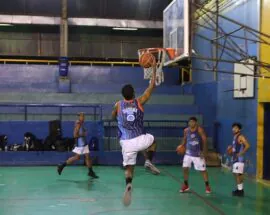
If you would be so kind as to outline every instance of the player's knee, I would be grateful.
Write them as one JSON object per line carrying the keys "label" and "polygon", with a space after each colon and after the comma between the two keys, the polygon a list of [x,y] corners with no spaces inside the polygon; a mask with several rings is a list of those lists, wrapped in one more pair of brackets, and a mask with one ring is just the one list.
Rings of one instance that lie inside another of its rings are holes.
{"label": "player's knee", "polygon": [[126,165],[125,167],[128,172],[131,172],[133,170],[134,166],[135,165]]}
{"label": "player's knee", "polygon": [[132,170],[134,166],[132,165],[126,165],[125,168],[125,175],[126,177],[130,177],[132,173]]}
{"label": "player's knee", "polygon": [[75,160],[79,160],[80,159],[80,155],[78,154],[77,153],[74,157]]}
{"label": "player's knee", "polygon": [[152,145],[146,150],[148,151],[156,151],[156,142],[154,141]]}
{"label": "player's knee", "polygon": [[183,167],[183,171],[185,172],[189,171],[189,167]]}

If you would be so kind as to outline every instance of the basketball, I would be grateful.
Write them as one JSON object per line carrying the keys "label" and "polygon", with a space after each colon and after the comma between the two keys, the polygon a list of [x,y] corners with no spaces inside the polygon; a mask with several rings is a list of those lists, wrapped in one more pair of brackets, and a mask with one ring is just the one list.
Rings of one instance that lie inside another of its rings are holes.
{"label": "basketball", "polygon": [[233,153],[233,148],[230,144],[230,146],[228,146],[227,150],[227,154],[230,155],[234,154]]}
{"label": "basketball", "polygon": [[186,150],[185,146],[183,145],[179,145],[176,150],[177,152],[177,154],[184,155]]}
{"label": "basketball", "polygon": [[147,52],[143,54],[142,55],[139,60],[140,65],[144,68],[149,68],[153,66],[156,62],[156,60],[154,56],[155,55],[150,54],[152,53]]}

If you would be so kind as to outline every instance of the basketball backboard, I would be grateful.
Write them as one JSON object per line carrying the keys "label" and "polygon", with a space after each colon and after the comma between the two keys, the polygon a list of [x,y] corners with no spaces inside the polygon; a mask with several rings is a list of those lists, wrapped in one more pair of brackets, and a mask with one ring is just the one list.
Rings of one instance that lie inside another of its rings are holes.
{"label": "basketball backboard", "polygon": [[236,63],[234,65],[234,72],[238,74],[235,74],[234,77],[234,98],[253,98],[254,96],[254,77],[255,69],[254,65],[246,65],[243,63],[254,63],[254,61],[252,60],[248,60],[246,61],[242,61],[242,64]]}
{"label": "basketball backboard", "polygon": [[164,66],[167,66],[173,64],[186,58],[190,56],[189,39],[190,38],[189,31],[190,33],[189,24],[189,0],[173,0],[167,7],[163,12],[163,44],[164,48],[175,48],[176,52],[175,58],[171,60],[169,58],[165,60]]}

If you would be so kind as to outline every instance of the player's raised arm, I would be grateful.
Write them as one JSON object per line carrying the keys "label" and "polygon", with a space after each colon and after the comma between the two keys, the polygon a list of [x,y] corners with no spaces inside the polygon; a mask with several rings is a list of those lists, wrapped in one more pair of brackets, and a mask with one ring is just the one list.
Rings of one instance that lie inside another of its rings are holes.
{"label": "player's raised arm", "polygon": [[153,74],[151,80],[151,81],[148,87],[145,91],[142,96],[138,98],[139,101],[141,105],[144,105],[150,98],[152,94],[154,88],[155,88],[156,72],[156,67],[154,64],[153,69]]}

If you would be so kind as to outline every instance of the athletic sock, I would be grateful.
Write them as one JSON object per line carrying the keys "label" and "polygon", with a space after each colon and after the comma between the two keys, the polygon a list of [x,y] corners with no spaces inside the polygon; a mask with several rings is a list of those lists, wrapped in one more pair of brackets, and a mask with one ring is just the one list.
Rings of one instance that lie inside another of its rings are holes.
{"label": "athletic sock", "polygon": [[187,186],[189,186],[188,183],[187,179],[186,181],[185,179],[184,184]]}
{"label": "athletic sock", "polygon": [[238,184],[237,187],[238,190],[243,190],[243,182],[242,184]]}

